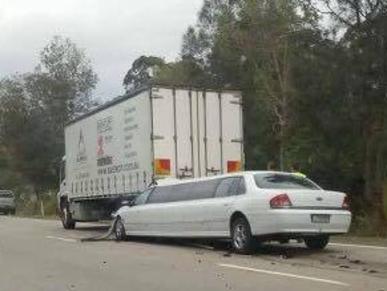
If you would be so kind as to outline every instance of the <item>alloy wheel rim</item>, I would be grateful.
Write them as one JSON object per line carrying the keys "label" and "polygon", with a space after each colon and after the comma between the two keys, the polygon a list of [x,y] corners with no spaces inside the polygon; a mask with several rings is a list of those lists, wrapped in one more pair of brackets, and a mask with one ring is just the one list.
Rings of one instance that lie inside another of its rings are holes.
{"label": "alloy wheel rim", "polygon": [[116,236],[117,238],[121,238],[122,236],[122,226],[120,221],[117,222],[116,231]]}
{"label": "alloy wheel rim", "polygon": [[242,224],[238,224],[235,226],[234,233],[234,242],[235,246],[239,249],[243,249],[246,246],[247,242],[247,232],[246,227]]}

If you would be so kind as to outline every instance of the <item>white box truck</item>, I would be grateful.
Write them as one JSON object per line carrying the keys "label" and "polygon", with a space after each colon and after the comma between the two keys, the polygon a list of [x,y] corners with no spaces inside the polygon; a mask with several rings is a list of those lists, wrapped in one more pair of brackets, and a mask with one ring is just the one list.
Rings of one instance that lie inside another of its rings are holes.
{"label": "white box truck", "polygon": [[208,90],[171,87],[159,85],[152,85],[115,99],[70,122],[65,128],[65,157],[63,161],[60,188],[58,196],[58,207],[65,228],[75,228],[75,221],[93,221],[110,218],[112,212],[119,208],[123,200],[130,200],[157,180],[164,178],[175,178],[200,177],[243,170],[244,165],[242,99],[240,92],[231,90]]}

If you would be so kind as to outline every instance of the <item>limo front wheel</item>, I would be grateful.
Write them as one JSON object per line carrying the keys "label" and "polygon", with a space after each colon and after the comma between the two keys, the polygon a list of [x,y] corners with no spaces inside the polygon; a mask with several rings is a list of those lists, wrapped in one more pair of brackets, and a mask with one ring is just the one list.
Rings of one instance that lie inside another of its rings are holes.
{"label": "limo front wheel", "polygon": [[119,217],[118,217],[115,223],[114,231],[116,240],[119,241],[125,240],[126,239],[126,235],[124,225],[121,218]]}
{"label": "limo front wheel", "polygon": [[232,238],[232,244],[235,251],[239,253],[246,254],[250,253],[253,250],[255,242],[255,238],[252,235],[249,223],[248,222],[245,218],[241,217],[239,217],[234,220],[232,224],[231,234]]}

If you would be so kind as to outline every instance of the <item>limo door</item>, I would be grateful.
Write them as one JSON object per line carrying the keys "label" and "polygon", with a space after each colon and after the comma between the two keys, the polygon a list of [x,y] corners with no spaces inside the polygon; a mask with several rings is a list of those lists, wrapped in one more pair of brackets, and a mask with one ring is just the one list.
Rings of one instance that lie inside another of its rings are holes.
{"label": "limo door", "polygon": [[179,233],[178,235],[189,237],[204,237],[209,236],[209,223],[211,220],[211,205],[210,201],[216,187],[217,181],[202,181],[204,182],[187,183],[174,186],[173,194],[176,195],[176,200],[182,200],[175,204],[174,212],[171,208],[170,215],[175,216],[175,214],[179,217],[179,221],[177,224]]}
{"label": "limo door", "polygon": [[165,186],[161,187],[157,187],[148,195],[140,204],[130,208],[124,215],[125,227],[129,234],[136,235],[169,236],[184,236],[189,229],[186,224],[187,201],[179,201],[179,191],[176,191],[176,186]]}
{"label": "limo door", "polygon": [[148,199],[148,203],[142,211],[141,215],[146,222],[149,232],[163,235],[178,236],[208,236],[209,224],[212,214],[210,201],[216,188],[217,181],[204,181],[206,182],[187,183],[170,186],[165,186],[157,187]]}
{"label": "limo door", "polygon": [[245,192],[244,187],[244,182],[242,177],[232,177],[230,178],[226,178],[221,181],[218,186],[215,193],[215,198],[210,201],[211,205],[210,205],[212,216],[211,222],[209,225],[210,231],[214,233],[224,234],[228,236],[230,233],[230,228],[229,226],[230,218],[234,209],[234,205],[235,201],[238,197],[237,195]]}

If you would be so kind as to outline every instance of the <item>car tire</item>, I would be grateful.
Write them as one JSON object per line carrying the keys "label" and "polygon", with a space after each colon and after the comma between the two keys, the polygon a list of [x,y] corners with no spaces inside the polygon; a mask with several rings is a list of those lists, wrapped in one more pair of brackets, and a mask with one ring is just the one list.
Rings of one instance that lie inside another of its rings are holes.
{"label": "car tire", "polygon": [[309,237],[304,239],[305,244],[309,249],[314,250],[321,250],[325,248],[329,242],[329,236],[320,236],[316,237]]}
{"label": "car tire", "polygon": [[115,239],[118,241],[123,241],[125,240],[127,236],[126,235],[125,228],[121,218],[119,216],[116,220],[114,228]]}
{"label": "car tire", "polygon": [[62,224],[65,230],[66,229],[74,229],[76,224],[75,220],[72,219],[72,216],[69,210],[68,205],[62,205],[61,208],[61,218]]}
{"label": "car tire", "polygon": [[232,223],[231,229],[231,233],[232,245],[235,252],[242,254],[249,254],[255,249],[256,243],[255,239],[252,234],[250,226],[247,220],[243,217],[237,217]]}

